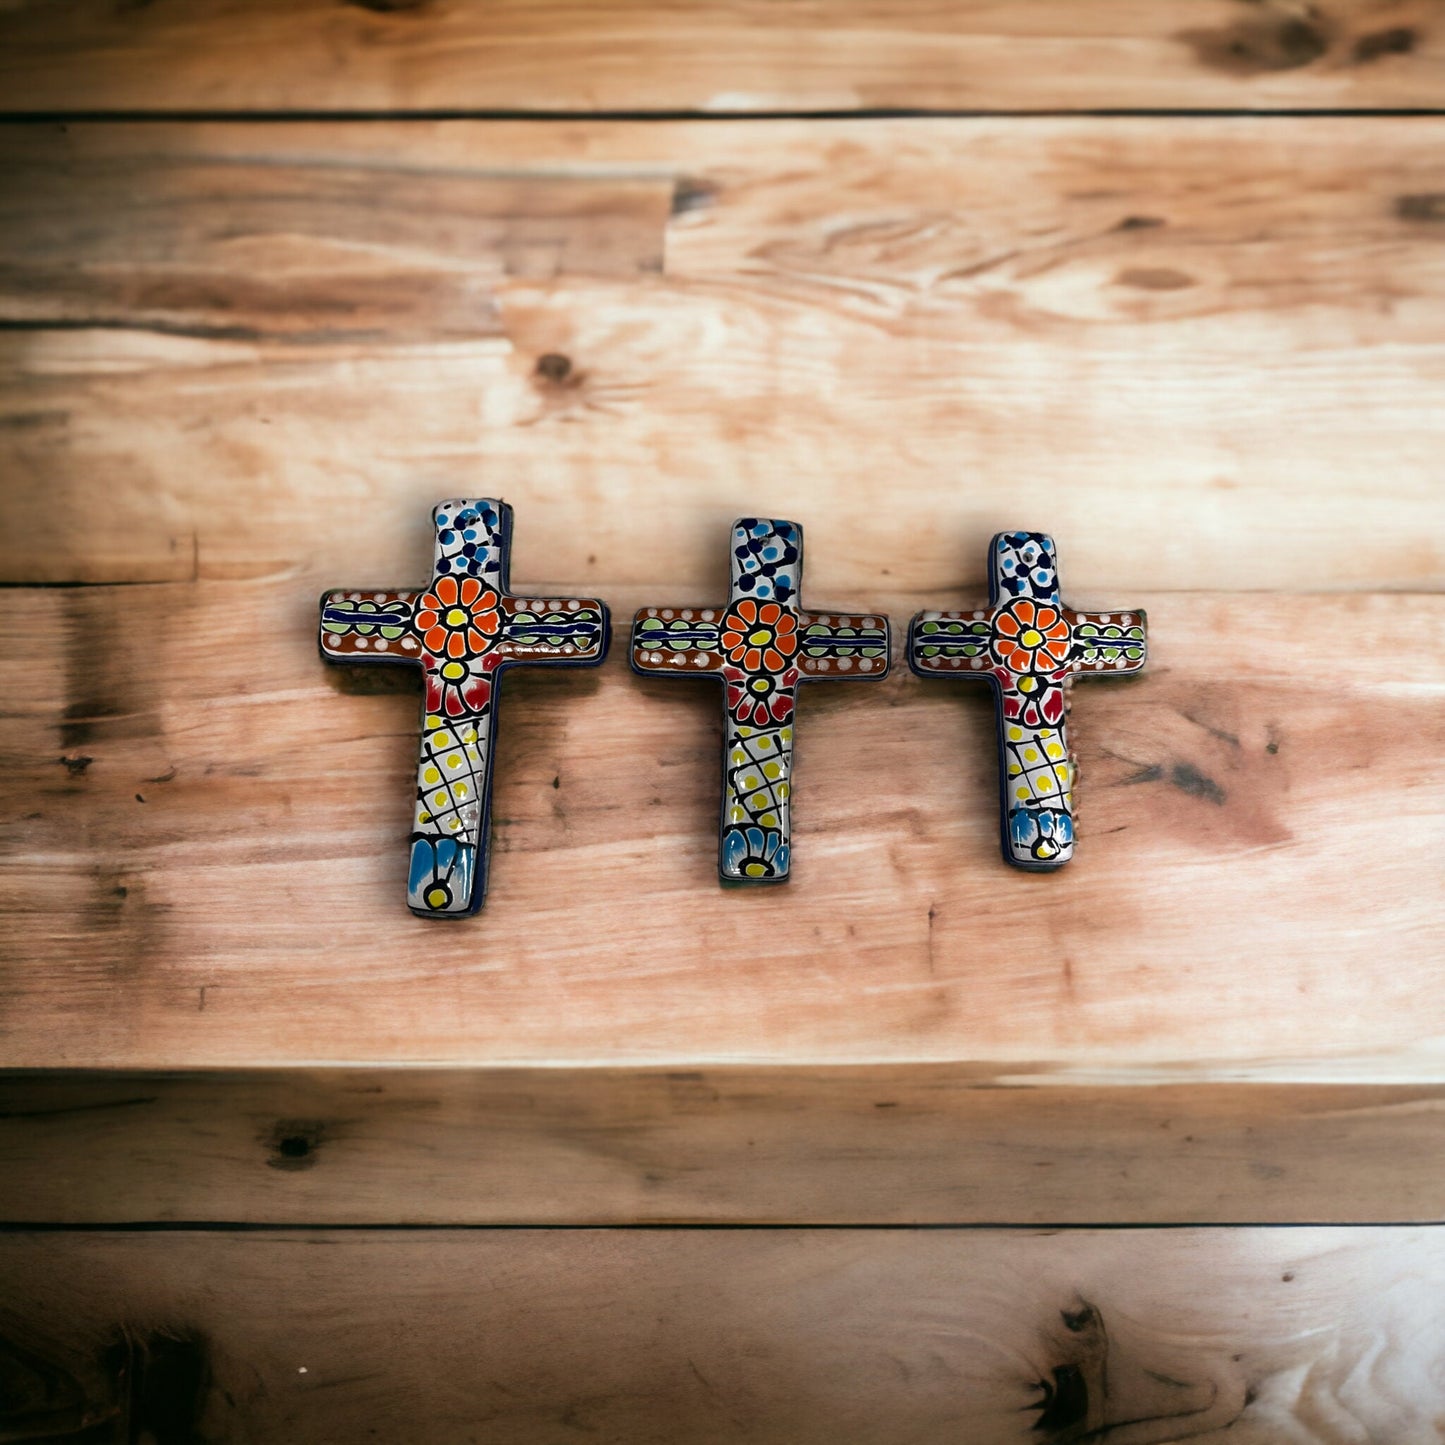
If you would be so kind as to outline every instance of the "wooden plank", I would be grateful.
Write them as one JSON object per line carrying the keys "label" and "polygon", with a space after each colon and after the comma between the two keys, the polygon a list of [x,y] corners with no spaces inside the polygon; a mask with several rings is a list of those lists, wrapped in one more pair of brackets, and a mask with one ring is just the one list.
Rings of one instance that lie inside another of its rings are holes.
{"label": "wooden plank", "polygon": [[[40,582],[146,581],[315,574],[321,585],[411,582],[423,575],[428,508],[440,495],[504,493],[518,508],[517,575],[711,601],[721,529],[742,509],[796,517],[808,526],[813,596],[891,589],[921,600],[980,578],[983,541],[1002,525],[1050,526],[1062,539],[1066,585],[1110,578],[1122,594],[1175,589],[1396,590],[1442,585],[1438,459],[1445,447],[1445,258],[1439,166],[1445,119],[1197,119],[810,123],[10,126],[0,134],[0,473],[0,580]],[[102,510],[106,525],[56,525]],[[637,545],[644,518],[659,544]]]}
{"label": "wooden plank", "polygon": [[953,1065],[847,1067],[711,1067],[692,1069],[272,1070],[237,1073],[0,1075],[0,1219],[7,1223],[233,1222],[299,1225],[740,1223],[795,1224],[1033,1224],[1403,1222],[1445,1219],[1445,1088],[1439,1085],[1139,1084],[1131,1087],[1054,1084],[1002,1088],[991,1070]]}
{"label": "wooden plank", "polygon": [[0,1430],[9,1438],[247,1442],[421,1439],[535,1445],[578,1437],[636,1445],[749,1440],[785,1445],[967,1440],[972,1445],[1274,1441],[1434,1440],[1445,1399],[1437,1358],[1445,1321],[1445,1232],[1424,1227],[1370,1230],[996,1231],[686,1231],[7,1235],[0,1238]]}
{"label": "wooden plank", "polygon": [[[9,1066],[176,1067],[362,1061],[537,1065],[972,1061],[1003,1074],[1121,1076],[1159,1065],[1192,1077],[1439,1078],[1445,1014],[1436,944],[1444,780],[1430,764],[1445,743],[1445,597],[1131,595],[1151,613],[1151,668],[1137,679],[1082,684],[1074,714],[1085,834],[1076,861],[1056,877],[1019,874],[998,861],[994,721],[987,691],[898,674],[866,692],[820,688],[799,702],[794,880],[786,889],[737,893],[714,884],[719,706],[715,693],[633,678],[620,651],[590,673],[518,674],[504,688],[491,896],[482,918],[447,929],[408,914],[402,896],[418,722],[415,679],[380,684],[320,665],[314,640],[321,578],[300,566],[272,579],[103,588],[15,589],[8,593],[0,750],[8,802],[0,880],[0,1061]],[[850,592],[867,609],[901,615],[920,599],[859,588]],[[642,597],[598,589],[626,617]]]}
{"label": "wooden plank", "polygon": [[916,108],[1014,111],[1145,107],[1250,109],[1439,107],[1445,88],[1442,12],[1437,0],[1333,0],[1323,5],[1233,0],[960,0],[948,5],[832,0],[826,5],[613,0],[564,7],[544,0],[355,0],[343,7],[317,0],[190,0],[186,5],[119,7],[97,0],[57,5],[17,0],[0,13],[0,101],[6,111],[400,111],[426,109],[757,112]]}

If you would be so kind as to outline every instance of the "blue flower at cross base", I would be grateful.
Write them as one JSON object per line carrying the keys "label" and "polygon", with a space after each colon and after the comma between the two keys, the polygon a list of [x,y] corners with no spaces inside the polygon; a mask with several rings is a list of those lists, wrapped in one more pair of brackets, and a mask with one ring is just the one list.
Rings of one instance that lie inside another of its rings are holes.
{"label": "blue flower at cross base", "polygon": [[784,877],[788,871],[790,849],[779,831],[750,826],[729,829],[724,836],[721,855],[721,870],[724,876],[731,878],[760,879]]}
{"label": "blue flower at cross base", "polygon": [[1009,815],[1009,827],[1011,842],[1017,847],[1028,847],[1035,858],[1045,859],[1051,858],[1074,841],[1073,820],[1069,814],[1055,809],[1045,808],[1038,809],[1016,808]]}
{"label": "blue flower at cross base", "polygon": [[470,844],[454,838],[438,836],[414,838],[412,845],[408,886],[410,907],[431,912],[452,912],[469,909],[473,890],[475,851]]}

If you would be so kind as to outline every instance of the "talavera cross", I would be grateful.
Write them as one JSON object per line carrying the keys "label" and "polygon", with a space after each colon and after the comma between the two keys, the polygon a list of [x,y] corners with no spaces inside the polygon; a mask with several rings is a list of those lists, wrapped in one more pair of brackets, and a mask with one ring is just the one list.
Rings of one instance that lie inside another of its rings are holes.
{"label": "talavera cross", "polygon": [[990,607],[983,611],[922,611],[911,622],[907,653],[911,668],[922,677],[980,677],[993,684],[998,708],[1002,846],[1005,859],[1022,868],[1040,870],[1061,867],[1073,854],[1075,762],[1065,733],[1069,686],[1079,674],[1138,672],[1146,661],[1146,618],[1143,611],[1088,613],[1065,608],[1058,591],[1056,552],[1052,538],[1042,533],[1015,532],[996,535],[990,545]]}
{"label": "talavera cross", "polygon": [[600,600],[514,596],[508,591],[512,508],[494,499],[442,501],[434,511],[435,547],[432,583],[425,590],[328,591],[321,600],[321,653],[328,662],[419,663],[424,670],[425,705],[408,878],[408,902],[413,911],[424,917],[462,917],[478,910],[486,892],[496,692],[502,670],[513,664],[595,665],[605,657],[609,635],[608,610]]}
{"label": "talavera cross", "polygon": [[645,608],[634,621],[631,660],[634,670],[644,676],[716,675],[725,685],[725,754],[718,876],[724,882],[781,881],[789,877],[794,703],[798,682],[809,679],[856,680],[882,679],[889,669],[889,633],[887,617],[804,612],[799,602],[803,541],[802,527],[789,521],[743,518],[732,529],[731,593],[726,606],[710,608]]}

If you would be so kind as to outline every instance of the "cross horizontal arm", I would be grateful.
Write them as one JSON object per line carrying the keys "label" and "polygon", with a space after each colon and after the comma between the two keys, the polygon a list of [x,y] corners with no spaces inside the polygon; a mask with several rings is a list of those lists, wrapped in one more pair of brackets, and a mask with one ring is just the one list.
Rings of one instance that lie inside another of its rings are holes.
{"label": "cross horizontal arm", "polygon": [[412,614],[420,590],[407,590],[338,590],[325,593],[321,600],[320,644],[323,658],[353,662],[420,662],[423,648],[411,627]]}
{"label": "cross horizontal arm", "polygon": [[1074,673],[1093,673],[1126,674],[1140,671],[1147,661],[1147,616],[1142,611],[1101,613],[1066,610],[1064,615],[1070,626],[1071,642],[1069,668]]}
{"label": "cross horizontal arm", "polygon": [[944,674],[984,670],[989,664],[991,625],[987,611],[926,611],[917,615],[910,626],[907,645],[907,657],[914,672]]}
{"label": "cross horizontal arm", "polygon": [[721,645],[721,621],[725,608],[646,608],[638,611],[633,624],[631,658],[633,669],[642,675],[653,674],[710,673],[720,671],[726,661]]}
{"label": "cross horizontal arm", "polygon": [[585,665],[599,661],[606,651],[609,627],[608,609],[599,599],[559,599],[506,597],[502,601],[501,639],[497,647],[503,663]]}
{"label": "cross horizontal arm", "polygon": [[875,615],[853,615],[800,613],[798,621],[798,646],[797,662],[801,676],[808,678],[826,677],[840,680],[882,677],[888,673],[890,662],[890,634],[888,618]]}

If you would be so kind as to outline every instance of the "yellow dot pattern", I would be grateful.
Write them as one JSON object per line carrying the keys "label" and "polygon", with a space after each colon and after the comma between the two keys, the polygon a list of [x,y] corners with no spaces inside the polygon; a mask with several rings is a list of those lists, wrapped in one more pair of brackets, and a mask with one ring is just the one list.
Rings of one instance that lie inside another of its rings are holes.
{"label": "yellow dot pattern", "polygon": [[480,842],[480,800],[485,790],[485,774],[490,717],[452,721],[430,712],[425,716],[413,830],[424,834],[464,838]]}
{"label": "yellow dot pattern", "polygon": [[[792,727],[741,725],[729,718],[726,755],[727,760],[723,814],[725,824],[742,828],[755,827],[788,837],[789,819]],[[749,857],[738,861],[733,877],[765,877],[770,870],[764,863]]]}

